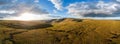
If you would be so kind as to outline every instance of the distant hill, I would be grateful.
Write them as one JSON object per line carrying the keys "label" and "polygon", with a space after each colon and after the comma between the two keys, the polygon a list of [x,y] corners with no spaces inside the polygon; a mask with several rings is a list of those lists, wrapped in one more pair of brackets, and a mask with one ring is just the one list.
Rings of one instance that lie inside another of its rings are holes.
{"label": "distant hill", "polygon": [[44,21],[0,21],[0,44],[120,44],[120,21],[118,20],[101,20],[85,19],[78,19],[68,18],[65,18],[61,19],[56,19]]}
{"label": "distant hill", "polygon": [[77,19],[68,18],[64,18],[62,19],[58,19],[46,20],[42,20],[38,21],[40,20],[32,21],[22,21],[8,20],[5,21],[3,20],[0,21],[0,25],[1,25],[12,28],[21,29],[32,29],[43,28],[52,27],[53,22],[54,23],[57,23],[65,21],[76,21],[81,22],[83,20]]}
{"label": "distant hill", "polygon": [[18,29],[33,29],[44,28],[51,27],[53,26],[49,23],[46,23],[46,21],[13,21],[10,20],[6,21],[0,21],[0,25],[2,25],[6,27]]}

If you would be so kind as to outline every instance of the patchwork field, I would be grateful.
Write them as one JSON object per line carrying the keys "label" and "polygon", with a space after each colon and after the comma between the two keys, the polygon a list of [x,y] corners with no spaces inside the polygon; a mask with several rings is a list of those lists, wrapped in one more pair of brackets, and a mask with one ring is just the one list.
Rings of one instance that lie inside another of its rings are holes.
{"label": "patchwork field", "polygon": [[0,44],[120,44],[120,21],[114,20],[100,20],[84,19],[77,19],[67,18],[65,19],[56,19],[48,21],[0,21]]}

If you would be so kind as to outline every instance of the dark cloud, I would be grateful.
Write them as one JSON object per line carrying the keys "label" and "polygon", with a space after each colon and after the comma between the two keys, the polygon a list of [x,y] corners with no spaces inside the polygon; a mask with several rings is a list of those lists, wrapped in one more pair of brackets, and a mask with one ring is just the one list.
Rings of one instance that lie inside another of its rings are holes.
{"label": "dark cloud", "polygon": [[50,14],[44,9],[39,8],[41,7],[34,6],[30,11],[30,12],[38,14]]}
{"label": "dark cloud", "polygon": [[112,1],[109,2],[99,1],[95,3],[89,2],[80,2],[71,4],[67,7],[68,11],[68,13],[72,15],[76,15],[82,17],[120,17],[120,3],[115,1],[112,2]]}
{"label": "dark cloud", "polygon": [[6,4],[5,3],[0,1],[0,5]]}
{"label": "dark cloud", "polygon": [[12,0],[0,0],[0,5],[8,4],[12,3]]}
{"label": "dark cloud", "polygon": [[0,0],[0,5],[6,4],[8,3],[2,0]]}
{"label": "dark cloud", "polygon": [[101,14],[89,13],[90,14],[85,14],[84,17],[116,17],[113,15]]}

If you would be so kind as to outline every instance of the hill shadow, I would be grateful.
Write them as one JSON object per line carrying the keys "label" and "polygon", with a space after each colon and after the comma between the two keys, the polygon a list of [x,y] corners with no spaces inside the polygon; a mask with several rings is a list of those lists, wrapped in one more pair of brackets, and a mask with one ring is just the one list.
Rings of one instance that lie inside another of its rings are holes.
{"label": "hill shadow", "polygon": [[48,23],[45,23],[32,25],[21,24],[17,23],[19,24],[9,23],[2,23],[4,24],[0,24],[1,25],[11,28],[18,29],[37,29],[46,28],[54,26]]}

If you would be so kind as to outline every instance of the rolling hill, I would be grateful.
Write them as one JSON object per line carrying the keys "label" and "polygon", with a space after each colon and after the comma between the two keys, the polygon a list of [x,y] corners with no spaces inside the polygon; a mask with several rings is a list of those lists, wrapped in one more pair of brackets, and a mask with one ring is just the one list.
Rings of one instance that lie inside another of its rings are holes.
{"label": "rolling hill", "polygon": [[47,21],[0,21],[0,44],[120,44],[120,21],[114,20],[101,20],[85,19],[77,19],[69,18],[66,18],[62,19],[55,19]]}

